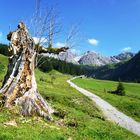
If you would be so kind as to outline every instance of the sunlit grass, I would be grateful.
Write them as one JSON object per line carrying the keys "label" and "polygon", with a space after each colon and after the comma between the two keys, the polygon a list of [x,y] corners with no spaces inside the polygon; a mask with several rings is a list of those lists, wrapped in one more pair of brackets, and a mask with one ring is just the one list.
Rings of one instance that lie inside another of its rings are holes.
{"label": "sunlit grass", "polygon": [[116,89],[118,82],[110,81],[101,80],[89,79],[82,79],[78,78],[80,79],[75,79],[74,82],[75,83],[81,87],[82,87],[96,94],[110,103],[114,106],[115,106],[120,110],[130,116],[139,121],[140,121],[140,84],[136,83],[123,83],[125,88],[126,94],[125,96],[120,96],[113,94],[108,93],[108,91],[114,91]]}
{"label": "sunlit grass", "polygon": [[[70,87],[66,81],[68,79],[72,76],[62,74],[56,71],[52,71],[48,73],[44,73],[36,69],[36,78],[38,85],[39,91],[42,95],[49,103],[55,110],[59,112],[57,116],[53,115],[55,121],[51,122],[45,121],[41,118],[37,117],[23,117],[13,110],[8,111],[6,108],[0,108],[0,140],[68,140],[68,138],[72,138],[72,140],[130,140],[137,140],[140,138],[135,135],[120,127],[115,124],[105,120],[101,113],[96,107],[92,101],[74,89]],[[13,126],[7,126],[3,124],[11,120],[15,120],[17,124],[17,127]],[[0,61],[3,65],[8,62],[4,60],[1,62],[1,56]],[[6,68],[4,72],[0,72],[3,77],[6,70]]]}

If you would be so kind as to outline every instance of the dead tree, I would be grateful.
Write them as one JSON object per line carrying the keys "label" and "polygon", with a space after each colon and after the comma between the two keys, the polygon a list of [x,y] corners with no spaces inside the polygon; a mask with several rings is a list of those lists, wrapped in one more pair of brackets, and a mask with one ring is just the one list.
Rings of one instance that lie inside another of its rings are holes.
{"label": "dead tree", "polygon": [[11,31],[7,37],[10,42],[10,46],[9,50],[11,55],[9,58],[9,63],[7,73],[3,82],[3,83],[2,87],[0,91],[4,107],[11,108],[16,105],[18,106],[20,110],[22,115],[26,116],[30,116],[35,115],[41,116],[50,120],[52,119],[51,115],[54,111],[38,92],[37,85],[35,78],[35,74],[34,72],[37,54],[44,53],[51,53],[58,54],[61,52],[65,52],[68,48],[64,47],[60,48],[53,48],[49,46],[48,48],[44,48],[40,46],[36,46],[33,39],[29,34],[27,29],[23,22],[19,23],[18,28],[16,31],[12,32]]}
{"label": "dead tree", "polygon": [[[52,48],[54,44],[53,45],[56,36],[56,34],[58,38],[61,29],[61,25],[58,17],[58,12],[56,12],[56,8],[54,7],[48,7],[47,3],[42,5],[42,0],[36,0],[36,4],[35,13],[34,11],[32,18],[31,16],[31,21],[29,23],[29,30],[31,33],[36,44],[36,47],[44,46],[48,46],[48,48]],[[43,57],[43,55],[37,54],[36,59],[36,68],[38,65],[42,65],[43,64],[39,64]]]}

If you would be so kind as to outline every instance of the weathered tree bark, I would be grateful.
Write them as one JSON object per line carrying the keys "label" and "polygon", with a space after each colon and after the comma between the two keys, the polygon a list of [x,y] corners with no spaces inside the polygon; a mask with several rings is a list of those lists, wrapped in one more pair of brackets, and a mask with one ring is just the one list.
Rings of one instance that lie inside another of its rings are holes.
{"label": "weathered tree bark", "polygon": [[2,89],[1,87],[0,93],[2,93],[3,105],[8,108],[12,108],[15,105],[19,106],[21,113],[25,116],[29,116],[36,115],[41,116],[50,120],[52,119],[51,115],[54,111],[49,105],[42,97],[39,93],[37,89],[37,85],[36,83],[34,70],[35,68],[36,57],[38,53],[46,52],[51,53],[59,53],[59,52],[67,50],[65,47],[57,49],[55,48],[48,48],[36,47],[34,42],[32,38],[29,34],[24,24],[22,22],[18,25],[18,29],[14,32],[10,32],[8,36],[7,37],[9,41],[10,39],[10,46],[9,50],[11,54],[9,58],[9,63],[7,73],[3,82]]}

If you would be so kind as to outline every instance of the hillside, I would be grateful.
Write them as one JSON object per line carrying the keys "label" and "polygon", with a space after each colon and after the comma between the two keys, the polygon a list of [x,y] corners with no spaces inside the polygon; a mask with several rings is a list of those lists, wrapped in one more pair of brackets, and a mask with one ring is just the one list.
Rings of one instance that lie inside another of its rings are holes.
{"label": "hillside", "polygon": [[108,65],[101,67],[98,68],[94,70],[93,75],[97,78],[101,79],[116,80],[128,81],[139,82],[140,80],[140,52],[136,54],[133,58],[128,61],[119,63],[115,65],[111,64],[113,65]]}
{"label": "hillside", "polygon": [[[52,71],[48,73],[44,73],[36,69],[36,77],[38,85],[39,91],[48,102],[52,105],[54,109],[58,111],[54,116],[54,122],[44,122],[41,118],[35,117],[34,118],[28,117],[23,117],[18,114],[18,112],[9,111],[4,108],[0,108],[0,140],[10,140],[14,139],[27,140],[41,140],[45,139],[54,140],[67,140],[68,138],[74,140],[86,140],[84,139],[93,140],[91,139],[99,140],[103,139],[106,140],[110,139],[111,140],[117,139],[125,140],[129,139],[138,140],[139,138],[126,130],[104,119],[101,112],[96,108],[92,101],[75,90],[69,86],[65,81],[72,76],[62,74],[56,71]],[[7,62],[7,58],[1,55],[0,54],[0,59],[1,65],[6,66]],[[11,120],[16,122],[15,126],[11,126],[4,124],[7,122],[11,121]],[[3,76],[6,71],[6,67],[2,70],[0,70],[0,74]]]}

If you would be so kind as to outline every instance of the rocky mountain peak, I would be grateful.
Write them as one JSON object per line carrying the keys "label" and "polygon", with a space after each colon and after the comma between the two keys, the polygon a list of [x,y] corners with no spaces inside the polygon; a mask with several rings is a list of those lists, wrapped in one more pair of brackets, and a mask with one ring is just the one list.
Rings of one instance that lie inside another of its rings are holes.
{"label": "rocky mountain peak", "polygon": [[135,56],[135,54],[131,52],[123,52],[125,53],[120,53],[120,54],[116,56],[112,56],[115,58],[121,61],[127,60],[130,59]]}
{"label": "rocky mountain peak", "polygon": [[60,60],[70,62],[75,64],[88,65],[93,65],[100,66],[111,63],[118,63],[118,62],[127,60],[132,58],[135,54],[130,52],[121,53],[121,54],[115,56],[111,56],[109,57],[103,56],[100,54],[94,51],[88,51],[86,52],[82,55],[77,55],[71,52],[72,51],[66,51],[68,52],[63,52],[58,55],[46,54],[43,55],[47,56],[52,57]]}

